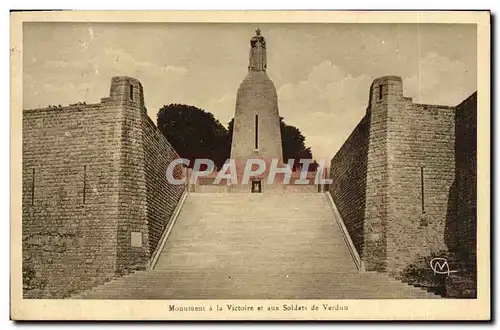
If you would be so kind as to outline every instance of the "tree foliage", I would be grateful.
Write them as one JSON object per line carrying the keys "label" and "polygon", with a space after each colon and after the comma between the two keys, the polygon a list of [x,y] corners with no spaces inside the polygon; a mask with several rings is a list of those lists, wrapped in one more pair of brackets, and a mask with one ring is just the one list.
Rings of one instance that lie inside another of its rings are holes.
{"label": "tree foliage", "polygon": [[230,144],[228,138],[228,131],[212,114],[194,106],[179,104],[171,104],[162,107],[157,114],[157,126],[181,157],[191,160],[190,167],[192,167],[195,158],[207,158],[213,160],[219,169],[229,157]]}

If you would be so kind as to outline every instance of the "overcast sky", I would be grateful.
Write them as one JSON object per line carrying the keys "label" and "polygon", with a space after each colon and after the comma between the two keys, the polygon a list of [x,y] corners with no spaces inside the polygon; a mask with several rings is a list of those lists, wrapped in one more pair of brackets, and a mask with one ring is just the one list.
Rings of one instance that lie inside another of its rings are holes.
{"label": "overcast sky", "polygon": [[[476,52],[476,25],[427,24],[274,24],[258,24],[267,43],[267,72],[277,88],[280,114],[288,124],[297,126],[306,137],[306,144],[312,147],[314,157],[330,160],[365,113],[370,85],[374,78],[386,75],[397,75],[403,78],[405,96],[414,98],[414,102],[451,105],[456,105],[475,91],[477,85]],[[27,109],[85,101],[93,104],[108,95],[111,76],[124,75],[138,78],[144,86],[145,101],[149,116],[156,122],[156,114],[162,105],[177,103],[194,105],[213,113],[225,126],[234,115],[236,91],[247,72],[249,43],[257,24],[230,24],[98,23],[24,23],[24,63],[23,108]]]}

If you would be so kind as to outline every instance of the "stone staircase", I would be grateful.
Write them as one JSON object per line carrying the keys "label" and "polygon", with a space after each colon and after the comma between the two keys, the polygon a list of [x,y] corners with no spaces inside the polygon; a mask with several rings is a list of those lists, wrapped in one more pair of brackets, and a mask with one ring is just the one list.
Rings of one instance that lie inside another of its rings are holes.
{"label": "stone staircase", "polygon": [[274,195],[270,194],[244,194],[190,193],[185,203],[153,270],[137,272],[109,282],[72,297],[78,299],[312,299],[401,298],[438,298],[438,296],[390,278],[385,274],[370,272],[358,272],[324,194],[314,193]]}

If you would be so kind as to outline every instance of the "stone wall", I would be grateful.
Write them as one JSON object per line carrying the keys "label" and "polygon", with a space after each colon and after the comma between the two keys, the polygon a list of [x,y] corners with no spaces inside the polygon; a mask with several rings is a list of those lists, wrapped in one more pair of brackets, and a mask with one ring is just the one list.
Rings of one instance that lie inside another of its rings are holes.
{"label": "stone wall", "polygon": [[402,96],[402,83],[399,77],[388,76],[375,79],[370,87],[367,114],[370,118],[366,178],[366,195],[363,238],[363,260],[367,270],[385,270],[387,261],[386,251],[387,239],[387,225],[388,209],[387,205],[389,180],[388,175],[388,132],[389,116],[397,106],[397,102]]}
{"label": "stone wall", "polygon": [[[153,253],[168,222],[185,189],[185,185],[172,185],[168,183],[166,176],[166,170],[171,161],[179,157],[176,152],[163,135],[156,127],[151,119],[144,112],[142,118],[144,146],[144,153],[146,173],[146,193],[147,213],[149,240],[149,254]],[[186,174],[179,165],[174,168],[174,177],[179,179]]]}
{"label": "stone wall", "polygon": [[470,263],[470,267],[475,269],[476,259],[476,245],[477,215],[476,211],[477,203],[476,197],[477,193],[477,93],[474,93],[456,108],[455,119],[455,133],[456,137],[455,152],[455,180],[453,188],[449,195],[456,196],[456,207],[450,204],[449,213],[449,232],[451,233],[448,237],[447,243],[449,248],[460,255],[465,260]]}
{"label": "stone wall", "polygon": [[[164,172],[167,163],[177,155],[148,118],[144,107],[142,86],[137,80],[125,77],[115,77],[112,81],[110,95],[97,104],[81,104],[65,107],[23,110],[23,192],[22,196],[23,268],[24,298],[57,298],[64,297],[102,283],[121,274],[146,267],[151,253],[184,188],[166,183]],[[151,198],[154,193],[159,198]]]}
{"label": "stone wall", "polygon": [[[297,171],[291,171],[289,178],[287,180],[284,173],[276,173],[273,181],[269,176],[269,167],[273,165],[266,165],[267,169],[263,174],[249,178],[248,183],[243,184],[241,179],[244,175],[244,167],[241,167],[239,172],[236,166],[236,174],[232,183],[230,179],[221,178],[232,170],[222,172],[214,171],[209,174],[194,178],[193,169],[188,169],[187,174],[189,178],[189,191],[197,193],[252,193],[252,181],[257,180],[261,182],[261,188],[260,193],[284,194],[293,193],[316,193],[323,192],[323,187],[327,185],[321,182],[316,183],[318,175],[323,175],[320,179],[326,179],[326,170],[320,173],[311,171],[304,173]],[[279,168],[286,166],[280,163]],[[267,182],[271,179],[271,183]],[[216,178],[220,176],[219,180]]]}
{"label": "stone wall", "polygon": [[414,104],[406,98],[400,108],[389,116],[388,152],[388,175],[389,179],[388,192],[387,243],[386,247],[387,259],[387,269],[392,272],[398,272],[421,255],[426,255],[446,249],[444,242],[448,196],[449,191],[454,179],[454,108],[441,106]]}
{"label": "stone wall", "polygon": [[[333,159],[331,165],[331,178],[335,181],[330,187],[330,191],[354,243],[364,262],[367,270],[386,271],[397,274],[420,256],[427,256],[446,249],[445,236],[449,235],[449,204],[454,201],[466,205],[475,204],[475,191],[471,192],[468,188],[462,189],[464,198],[450,197],[456,177],[462,176],[474,181],[475,176],[455,169],[455,162],[468,163],[463,168],[476,168],[470,158],[460,162],[456,153],[471,154],[476,146],[464,141],[470,148],[466,151],[456,147],[463,142],[455,143],[455,135],[472,124],[460,124],[471,120],[476,114],[446,106],[417,104],[403,95],[402,78],[391,76],[375,79],[370,89],[369,105],[365,116]],[[470,238],[473,230],[471,225],[464,223],[460,232]],[[475,137],[475,131],[469,129],[468,134],[461,134],[460,139]],[[463,214],[471,214],[471,205]]]}
{"label": "stone wall", "polygon": [[[97,105],[23,111],[23,193],[22,198],[23,212],[22,219],[23,241],[23,275],[25,297],[59,297],[102,282],[113,277],[116,269],[116,252],[119,187],[119,173],[121,130],[120,107],[105,107]],[[86,134],[89,129],[93,134]]]}
{"label": "stone wall", "polygon": [[118,203],[118,209],[119,215],[117,232],[117,272],[124,274],[135,269],[144,269],[148,258],[148,242],[146,188],[145,184],[146,180],[142,124],[142,117],[141,112],[146,111],[127,102],[122,104],[122,119],[121,150],[119,184],[120,188]]}
{"label": "stone wall", "polygon": [[447,224],[445,240],[449,251],[454,253],[459,262],[454,267],[461,271],[446,278],[446,296],[461,298],[475,298],[477,294],[476,278],[477,264],[477,210],[477,129],[477,93],[474,93],[456,108],[455,119],[455,134],[456,138],[455,149],[455,180],[449,192],[450,200],[447,211]]}
{"label": "stone wall", "polygon": [[365,115],[332,160],[330,168],[330,177],[333,181],[329,186],[329,190],[348,230],[354,245],[359,253],[363,256],[364,226],[366,195],[367,161],[368,157],[368,143],[370,123],[370,115]]}

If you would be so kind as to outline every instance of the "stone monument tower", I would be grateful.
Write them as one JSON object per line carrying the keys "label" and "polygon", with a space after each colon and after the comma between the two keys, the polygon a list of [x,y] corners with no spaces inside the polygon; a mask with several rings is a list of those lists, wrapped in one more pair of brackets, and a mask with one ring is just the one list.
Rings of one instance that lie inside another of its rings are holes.
{"label": "stone monument tower", "polygon": [[237,164],[241,164],[250,158],[257,158],[264,159],[268,165],[272,159],[277,159],[280,164],[283,158],[279,117],[276,88],[273,83],[267,75],[266,42],[258,28],[255,35],[250,39],[250,49],[248,73],[238,88],[231,149],[231,158],[235,160]]}

